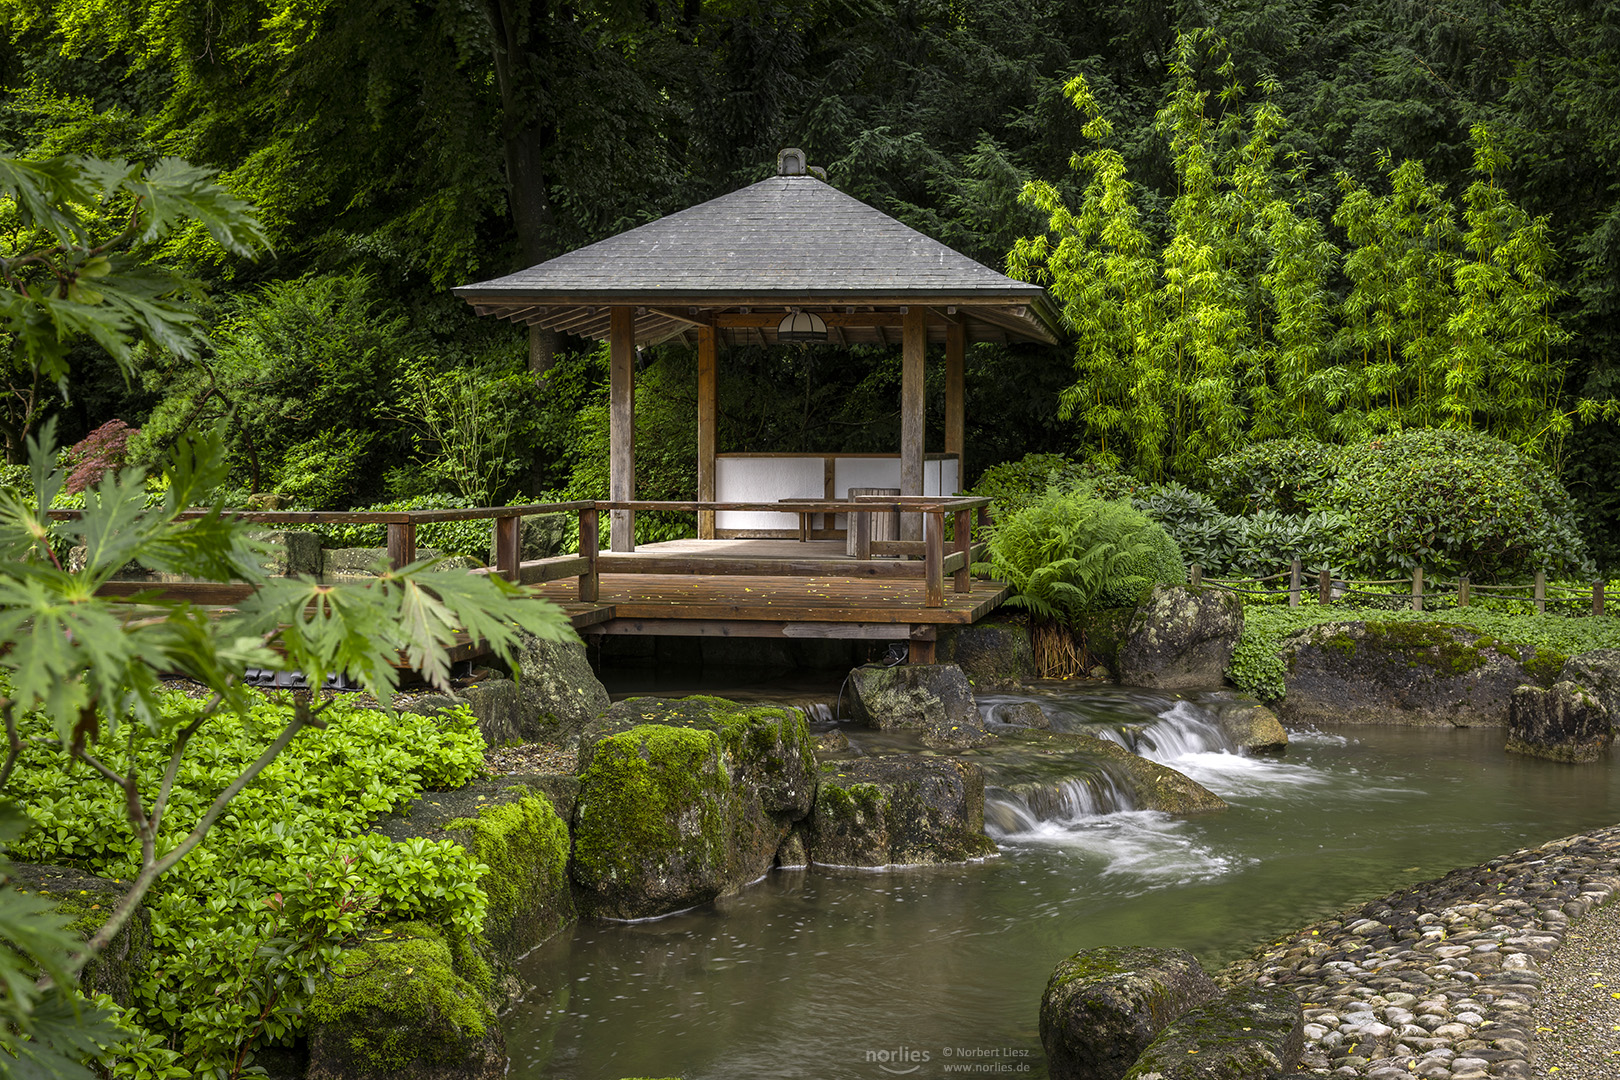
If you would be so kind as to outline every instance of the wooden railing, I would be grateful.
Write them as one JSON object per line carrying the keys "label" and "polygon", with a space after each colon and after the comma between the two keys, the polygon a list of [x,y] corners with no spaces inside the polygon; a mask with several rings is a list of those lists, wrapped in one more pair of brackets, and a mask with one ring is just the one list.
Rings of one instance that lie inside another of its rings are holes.
{"label": "wooden railing", "polygon": [[[1405,594],[1370,591],[1369,587],[1392,586],[1409,587],[1410,609],[1421,613],[1426,602],[1451,597],[1457,607],[1467,607],[1476,592],[1487,598],[1517,600],[1530,604],[1537,613],[1544,613],[1549,603],[1571,609],[1566,613],[1602,616],[1605,612],[1605,581],[1595,580],[1587,587],[1575,587],[1548,582],[1544,571],[1537,571],[1530,583],[1501,585],[1474,584],[1466,573],[1450,581],[1427,576],[1420,566],[1408,577],[1375,580],[1339,578],[1326,568],[1318,571],[1307,587],[1301,559],[1294,559],[1290,570],[1257,579],[1216,579],[1204,577],[1202,565],[1193,564],[1188,571],[1191,584],[1253,595],[1276,596],[1285,586],[1290,608],[1300,606],[1302,595],[1313,592],[1320,605],[1359,600],[1387,603],[1397,599],[1405,607]],[[1267,588],[1273,582],[1280,583],[1278,588]]]}
{"label": "wooden railing", "polygon": [[[274,526],[384,525],[388,562],[395,570],[415,561],[417,527],[434,522],[485,520],[492,521],[492,565],[469,571],[476,574],[495,573],[518,584],[536,584],[573,577],[578,579],[578,601],[597,602],[602,573],[913,578],[924,579],[926,607],[943,607],[947,576],[957,594],[971,591],[969,572],[976,555],[970,537],[975,518],[986,521],[989,498],[861,497],[858,503],[841,500],[745,503],[642,501],[577,501],[501,507],[397,511],[226,511],[227,515],[242,522]],[[732,510],[813,513],[851,513],[856,507],[857,551],[855,558],[767,558],[602,551],[601,514],[616,510],[697,513]],[[521,522],[524,517],[569,512],[578,515],[578,553],[525,561],[521,559]],[[889,512],[922,515],[922,541],[871,541],[870,514]],[[228,604],[247,597],[252,587],[244,583],[181,583],[165,583],[157,588],[204,603]],[[150,582],[109,582],[102,591],[112,595],[130,595],[155,588]],[[52,510],[51,517],[61,520],[79,518],[79,510]],[[948,515],[952,523],[950,550],[946,551],[945,522]],[[901,556],[897,560],[874,561],[873,556]],[[196,510],[181,517],[200,517],[205,512]]]}

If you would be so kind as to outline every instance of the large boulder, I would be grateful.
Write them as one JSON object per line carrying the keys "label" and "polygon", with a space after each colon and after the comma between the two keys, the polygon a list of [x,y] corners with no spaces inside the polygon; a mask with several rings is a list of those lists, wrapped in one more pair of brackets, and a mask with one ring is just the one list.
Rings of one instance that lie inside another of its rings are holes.
{"label": "large boulder", "polygon": [[519,714],[524,725],[523,738],[555,742],[575,736],[589,723],[607,710],[610,704],[609,696],[590,666],[584,645],[577,641],[550,641],[523,634],[515,660],[518,678]]}
{"label": "large boulder", "polygon": [[[98,877],[70,867],[15,863],[8,868],[12,886],[20,890],[40,895],[49,900],[56,911],[69,919],[68,927],[86,941],[100,929],[129,892],[129,883]],[[84,968],[80,984],[87,993],[106,993],[123,1006],[135,1005],[135,991],[153,963],[153,940],[149,911],[140,905],[103,952]]]}
{"label": "large boulder", "polygon": [[1127,638],[1135,608],[1109,608],[1081,614],[1076,621],[1073,634],[1083,645],[1093,667],[1100,665],[1112,670],[1118,668],[1120,647]]}
{"label": "large boulder", "polygon": [[268,573],[278,576],[306,575],[317,578],[323,571],[322,538],[318,532],[290,529],[250,533],[250,538],[266,546],[260,563]]}
{"label": "large boulder", "polygon": [[1278,1080],[1294,1073],[1304,1049],[1304,1022],[1300,1000],[1286,987],[1249,987],[1236,990],[1191,1009],[1170,1024],[1145,1050],[1126,1075],[1126,1080]]}
{"label": "large boulder", "polygon": [[650,917],[690,907],[736,891],[769,871],[795,823],[809,815],[815,792],[815,750],[800,710],[775,706],[746,706],[713,697],[672,700],[641,698],[619,702],[580,736],[580,786],[574,813],[571,873],[582,910],[597,917],[628,919]]}
{"label": "large boulder", "polygon": [[1570,657],[1564,665],[1558,677],[1558,681],[1571,682],[1592,692],[1604,706],[1612,718],[1620,715],[1620,649],[1593,650]]}
{"label": "large boulder", "polygon": [[[1005,730],[995,743],[974,752],[975,759],[983,763],[987,781],[993,788],[1021,801],[1039,819],[1067,817],[1075,810],[1071,785],[1096,780],[1091,786],[1115,792],[1122,804],[1112,808],[1150,810],[1179,815],[1192,815],[1228,809],[1226,801],[1178,771],[1135,755],[1118,744],[1084,733],[1029,730]],[[1011,831],[1009,822],[998,822],[1004,830]]]}
{"label": "large boulder", "polygon": [[1243,628],[1242,599],[1228,591],[1157,585],[1137,608],[1119,648],[1116,668],[1120,684],[1171,690],[1214,687],[1223,684],[1225,672]]}
{"label": "large boulder", "polygon": [[[388,550],[380,547],[328,548],[322,550],[319,572],[322,581],[328,583],[358,582],[377,577],[388,564]],[[472,569],[478,564],[464,556],[444,556],[439,549],[419,546],[416,550],[416,559],[442,558],[435,569],[443,572]]]}
{"label": "large boulder", "polygon": [[925,745],[940,747],[960,747],[976,745],[990,739],[965,673],[956,664],[910,665],[868,665],[851,670],[848,682],[853,695],[852,714],[867,726],[881,730],[906,730],[919,732]]}
{"label": "large boulder", "polygon": [[390,1080],[401,1076],[417,1080],[499,1080],[508,1069],[504,1040],[488,990],[468,977],[479,978],[478,972],[457,961],[456,950],[437,930],[419,922],[392,927],[386,938],[377,934],[343,952],[329,978],[319,984],[306,1010],[309,1041],[308,1080]]}
{"label": "large boulder", "polygon": [[1571,682],[1561,681],[1546,689],[1523,685],[1513,692],[1510,702],[1506,751],[1565,762],[1588,762],[1597,760],[1607,752],[1613,740],[1612,722],[1609,712],[1594,693]]}
{"label": "large boulder", "polygon": [[467,706],[476,719],[487,748],[492,749],[532,741],[551,732],[534,721],[526,707],[517,685],[503,674],[492,673],[476,683],[445,692],[426,694],[415,698],[404,707],[409,711],[425,715],[433,715],[445,709],[460,705]]}
{"label": "large boulder", "polygon": [[984,778],[978,765],[954,758],[913,755],[884,755],[823,764],[808,836],[810,860],[821,865],[880,866],[962,862],[995,854],[995,845],[984,832]]}
{"label": "large boulder", "polygon": [[478,782],[459,789],[425,794],[376,824],[372,830],[396,841],[420,838],[454,841],[491,870],[481,882],[489,901],[483,930],[492,959],[505,966],[575,921],[575,911],[567,868],[571,845],[565,814],[572,810],[573,777],[536,775],[502,777]]}
{"label": "large boulder", "polygon": [[973,625],[941,627],[936,646],[936,658],[941,663],[954,664],[961,668],[972,686],[982,688],[1011,685],[1036,675],[1033,648],[1027,617],[1019,616],[1009,618],[998,616]]}
{"label": "large boulder", "polygon": [[1079,951],[1059,964],[1050,977],[1040,1007],[1040,1034],[1052,1080],[1120,1080],[1152,1042],[1175,1020],[1218,995],[1217,988],[1193,955],[1183,950],[1111,946]]}
{"label": "large boulder", "polygon": [[520,528],[520,558],[524,561],[537,560],[577,551],[579,533],[576,514],[564,512],[525,516],[522,520]]}
{"label": "large boulder", "polygon": [[1363,723],[1470,727],[1506,725],[1511,695],[1520,684],[1541,682],[1546,671],[1556,675],[1565,658],[1530,647],[1507,644],[1466,625],[1407,621],[1321,623],[1282,640],[1278,655],[1286,661],[1285,696],[1276,708],[1288,723]]}

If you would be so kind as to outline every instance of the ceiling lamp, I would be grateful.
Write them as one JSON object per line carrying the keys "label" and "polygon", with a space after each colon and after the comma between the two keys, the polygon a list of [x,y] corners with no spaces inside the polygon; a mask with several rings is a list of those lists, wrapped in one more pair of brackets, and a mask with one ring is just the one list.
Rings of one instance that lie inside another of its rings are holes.
{"label": "ceiling lamp", "polygon": [[827,325],[818,315],[794,309],[779,324],[777,330],[777,341],[784,343],[820,344],[828,342]]}

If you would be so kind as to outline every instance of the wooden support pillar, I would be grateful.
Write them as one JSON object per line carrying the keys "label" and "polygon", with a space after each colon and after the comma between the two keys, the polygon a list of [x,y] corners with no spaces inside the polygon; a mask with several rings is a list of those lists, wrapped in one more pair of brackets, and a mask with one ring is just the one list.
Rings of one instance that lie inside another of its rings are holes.
{"label": "wooden support pillar", "polygon": [[[925,414],[925,392],[926,310],[918,305],[910,305],[903,314],[903,356],[901,396],[901,495],[918,496],[923,494],[926,419]],[[903,513],[901,517],[901,540],[921,540],[921,517],[914,513]]]}
{"label": "wooden support pillar", "polygon": [[912,625],[909,637],[908,664],[934,664],[936,660],[937,627],[931,624]]}
{"label": "wooden support pillar", "polygon": [[521,516],[503,516],[495,519],[493,529],[493,566],[500,575],[510,582],[517,583],[520,579],[521,545]]}
{"label": "wooden support pillar", "polygon": [[[634,500],[635,495],[634,430],[634,313],[631,307],[615,306],[610,311],[610,501],[619,502]],[[614,509],[611,513],[611,549],[617,552],[634,551],[634,511]]]}
{"label": "wooden support pillar", "polygon": [[[698,350],[697,395],[697,499],[701,502],[713,502],[716,496],[717,359],[717,329],[711,325],[697,328]],[[698,511],[698,538],[713,539],[715,535],[715,513],[711,511]]]}
{"label": "wooden support pillar", "polygon": [[578,577],[578,590],[577,599],[582,602],[596,602],[599,597],[599,577],[597,566],[600,544],[599,511],[594,507],[580,511],[578,552],[588,560],[587,570]]}
{"label": "wooden support pillar", "polygon": [[398,570],[416,560],[416,527],[414,521],[390,522],[386,528],[387,552],[391,569]]}
{"label": "wooden support pillar", "polygon": [[967,482],[964,457],[965,417],[965,321],[951,322],[947,327],[946,358],[944,453],[956,455],[958,464],[958,489],[965,490]]}

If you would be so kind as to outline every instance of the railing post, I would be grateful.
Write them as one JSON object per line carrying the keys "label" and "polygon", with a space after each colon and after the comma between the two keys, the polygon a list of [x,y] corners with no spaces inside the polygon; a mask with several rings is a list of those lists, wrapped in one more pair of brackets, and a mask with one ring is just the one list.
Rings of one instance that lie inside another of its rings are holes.
{"label": "railing post", "polygon": [[1592,592],[1592,612],[1594,616],[1602,616],[1604,612],[1604,599],[1605,582],[1601,579],[1593,581]]}
{"label": "railing post", "polygon": [[1202,584],[1203,574],[1203,566],[1199,563],[1193,563],[1190,568],[1190,584],[1192,588],[1200,588]]}
{"label": "railing post", "polygon": [[502,516],[494,519],[493,538],[493,564],[496,572],[510,582],[518,583],[520,578],[520,542],[521,518],[517,516]]}
{"label": "railing post", "polygon": [[1413,573],[1411,608],[1415,612],[1423,612],[1423,572],[1421,567],[1416,567]]}
{"label": "railing post", "polygon": [[1297,557],[1292,560],[1290,571],[1289,598],[1289,607],[1298,608],[1300,604],[1302,588],[1302,561]]}
{"label": "railing post", "polygon": [[1326,606],[1332,604],[1332,577],[1331,570],[1324,568],[1318,574],[1318,595],[1319,605]]}
{"label": "railing post", "polygon": [[934,509],[923,513],[924,548],[925,552],[924,566],[926,606],[932,608],[943,607],[945,602],[944,592],[943,551],[944,514],[942,510]]}
{"label": "railing post", "polygon": [[600,522],[599,511],[594,505],[580,511],[579,526],[579,554],[588,559],[588,570],[578,578],[578,599],[582,602],[597,602],[599,595],[599,576],[597,570],[597,563],[600,546]]}
{"label": "railing post", "polygon": [[416,560],[415,522],[408,520],[403,522],[391,522],[387,524],[387,553],[392,570],[398,570]]}
{"label": "railing post", "polygon": [[[854,557],[858,560],[866,561],[871,559],[872,510],[851,509],[848,514],[849,525],[854,531],[855,540],[854,549]],[[859,507],[858,501],[854,506]]]}
{"label": "railing post", "polygon": [[1468,607],[1470,599],[1470,577],[1467,573],[1459,576],[1458,587],[1458,600],[1457,602],[1459,607]]}
{"label": "railing post", "polygon": [[1546,604],[1546,577],[1544,569],[1535,572],[1534,583],[1534,603],[1537,613],[1544,613]]}
{"label": "railing post", "polygon": [[957,510],[954,515],[954,550],[963,556],[963,566],[955,572],[953,580],[953,591],[957,593],[967,593],[971,591],[970,569],[972,544],[970,512],[966,510]]}

